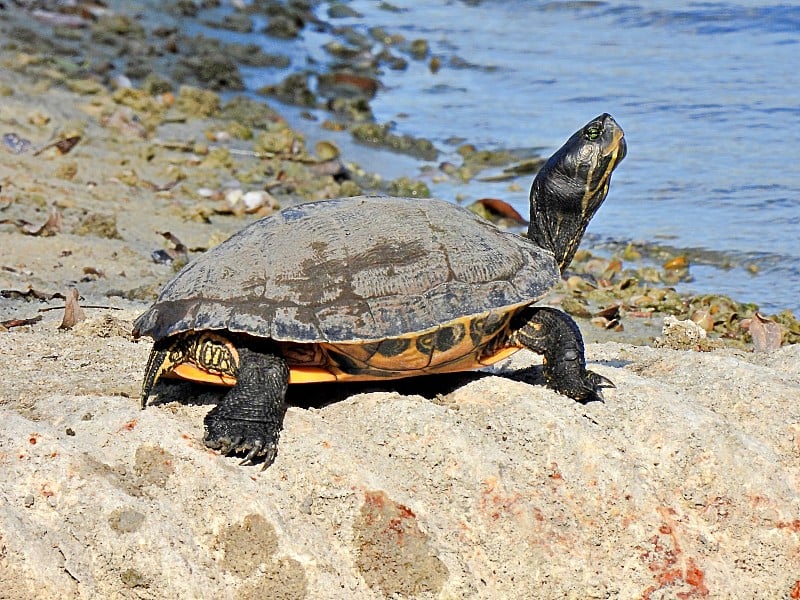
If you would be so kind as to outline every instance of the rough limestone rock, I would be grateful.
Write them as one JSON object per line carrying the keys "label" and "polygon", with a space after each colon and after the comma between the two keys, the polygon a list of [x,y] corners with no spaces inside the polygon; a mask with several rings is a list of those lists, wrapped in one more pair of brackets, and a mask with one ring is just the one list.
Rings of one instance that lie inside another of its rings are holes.
{"label": "rough limestone rock", "polygon": [[217,393],[187,384],[162,385],[156,404],[140,411],[137,394],[149,344],[129,341],[116,313],[72,331],[58,331],[55,316],[32,327],[0,333],[0,568],[0,598],[268,598],[291,599],[470,598],[779,598],[800,594],[800,407],[800,346],[786,347],[765,356],[731,351],[703,353],[605,343],[588,345],[591,367],[616,382],[603,403],[582,406],[538,385],[537,357],[522,351],[502,365],[513,377],[492,374],[437,377],[370,387],[319,386],[294,388],[276,463],[264,472],[210,452],[202,443],[202,419]]}

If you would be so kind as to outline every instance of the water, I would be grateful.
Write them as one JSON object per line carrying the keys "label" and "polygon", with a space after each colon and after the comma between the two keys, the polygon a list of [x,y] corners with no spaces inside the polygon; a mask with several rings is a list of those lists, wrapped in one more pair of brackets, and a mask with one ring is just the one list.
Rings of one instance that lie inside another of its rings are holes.
{"label": "water", "polygon": [[[800,47],[800,6],[743,1],[703,3],[657,0],[641,4],[614,2],[538,2],[527,0],[489,0],[481,2],[392,0],[399,12],[384,11],[376,1],[354,0],[347,4],[364,16],[335,22],[363,29],[378,24],[409,39],[425,38],[444,66],[433,75],[424,61],[411,61],[407,71],[387,71],[381,78],[386,87],[371,104],[378,122],[395,121],[397,132],[429,138],[448,156],[455,148],[447,141],[457,136],[484,148],[540,147],[545,154],[554,151],[574,130],[599,113],[610,112],[625,129],[630,153],[614,176],[610,196],[588,229],[594,240],[642,240],[721,253],[739,266],[727,269],[701,264],[692,268],[694,281],[684,286],[686,291],[727,293],[739,300],[757,302],[766,313],[788,308],[800,315],[800,245],[797,234],[800,221],[800,75],[796,65]],[[502,197],[527,215],[527,192],[510,192],[507,183],[432,184],[436,196]],[[281,79],[275,72],[249,72],[253,86]],[[327,41],[325,34],[306,31],[304,50]],[[322,63],[331,59],[321,50],[311,52]],[[470,67],[452,66],[452,57],[463,59]],[[743,267],[756,264],[759,273],[753,276]],[[266,49],[275,44],[260,35]]]}

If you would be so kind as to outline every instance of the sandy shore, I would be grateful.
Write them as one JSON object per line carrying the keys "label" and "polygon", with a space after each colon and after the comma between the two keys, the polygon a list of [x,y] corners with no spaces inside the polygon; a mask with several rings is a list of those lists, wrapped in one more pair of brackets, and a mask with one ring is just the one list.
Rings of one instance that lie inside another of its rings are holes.
{"label": "sandy shore", "polygon": [[[605,335],[619,341],[588,344],[591,367],[616,383],[603,404],[581,406],[540,386],[536,356],[522,351],[500,366],[501,373],[418,379],[386,386],[318,386],[293,388],[278,458],[267,471],[244,468],[202,446],[202,420],[217,392],[184,384],[162,386],[156,405],[139,410],[138,391],[149,342],[130,340],[130,325],[176,268],[153,260],[152,252],[171,250],[178,264],[187,257],[158,233],[168,231],[193,254],[218,242],[251,218],[224,190],[271,190],[255,213],[296,198],[324,198],[342,194],[342,182],[318,168],[329,165],[282,124],[279,115],[248,106],[202,112],[214,99],[197,89],[146,97],[64,78],[37,55],[5,49],[0,115],[0,135],[8,134],[0,163],[0,321],[32,320],[0,332],[0,465],[0,598],[703,598],[799,598],[800,466],[800,345],[785,346],[769,353],[730,349],[701,352],[629,344],[660,330],[661,318],[651,318],[647,331]],[[63,295],[77,287],[87,318],[69,330],[61,330]],[[263,141],[259,157],[233,124],[249,114],[253,136]],[[30,142],[30,150],[13,153],[14,139]],[[591,338],[599,330],[582,321]]]}

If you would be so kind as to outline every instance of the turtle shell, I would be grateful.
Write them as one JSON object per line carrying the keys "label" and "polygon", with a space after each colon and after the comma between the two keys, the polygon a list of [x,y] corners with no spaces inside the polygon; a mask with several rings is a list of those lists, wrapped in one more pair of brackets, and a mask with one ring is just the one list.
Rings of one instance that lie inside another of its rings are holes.
{"label": "turtle shell", "polygon": [[504,232],[467,210],[442,200],[364,196],[300,204],[254,222],[189,264],[166,285],[155,304],[135,322],[134,333],[159,339],[189,331],[225,330],[289,342],[355,343],[409,336],[452,321],[491,311],[508,310],[533,302],[549,290],[560,276],[554,255],[517,233]]}

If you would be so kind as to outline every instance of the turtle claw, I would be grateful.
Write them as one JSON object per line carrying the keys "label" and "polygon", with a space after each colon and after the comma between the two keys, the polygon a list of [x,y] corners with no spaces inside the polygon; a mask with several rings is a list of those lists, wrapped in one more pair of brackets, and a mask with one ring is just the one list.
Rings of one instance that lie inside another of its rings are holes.
{"label": "turtle claw", "polygon": [[594,390],[587,390],[586,395],[577,400],[581,404],[587,404],[591,402],[596,402],[605,403],[605,399],[601,389],[596,389]]}
{"label": "turtle claw", "polygon": [[245,454],[239,464],[245,466],[250,466],[262,461],[263,456],[264,468],[268,467],[274,460],[277,453],[277,438],[271,434],[263,424],[257,424],[251,421],[232,419],[216,419],[212,417],[206,421],[206,434],[203,439],[207,447],[218,451],[225,456]]}
{"label": "turtle claw", "polygon": [[241,436],[238,436],[231,441],[225,440],[221,449],[222,454],[226,456],[230,456],[241,450],[242,445],[244,440]]}
{"label": "turtle claw", "polygon": [[595,387],[610,388],[616,388],[616,386],[610,379],[595,372],[587,370],[587,377]]}
{"label": "turtle claw", "polygon": [[582,404],[596,401],[604,404],[605,400],[602,390],[604,388],[616,388],[615,384],[608,378],[592,371],[587,370],[583,385],[582,393],[575,399]]}
{"label": "turtle claw", "polygon": [[559,378],[549,380],[547,385],[559,393],[571,398],[577,402],[584,404],[592,402],[599,402],[604,403],[605,401],[602,389],[608,387],[612,388],[616,387],[609,379],[592,371],[581,369],[582,373],[568,373]]}
{"label": "turtle claw", "polygon": [[243,459],[239,463],[239,465],[244,466],[249,466],[255,464],[255,460],[262,452],[266,443],[260,439],[253,442],[252,447]]}
{"label": "turtle claw", "polygon": [[239,463],[240,466],[252,466],[259,462],[259,458],[263,457],[261,471],[266,470],[275,460],[277,453],[277,447],[273,444],[268,444],[260,440],[259,440],[247,454]]}
{"label": "turtle claw", "polygon": [[277,446],[273,444],[269,446],[264,455],[264,458],[261,470],[266,470],[274,461],[276,457],[277,453]]}

